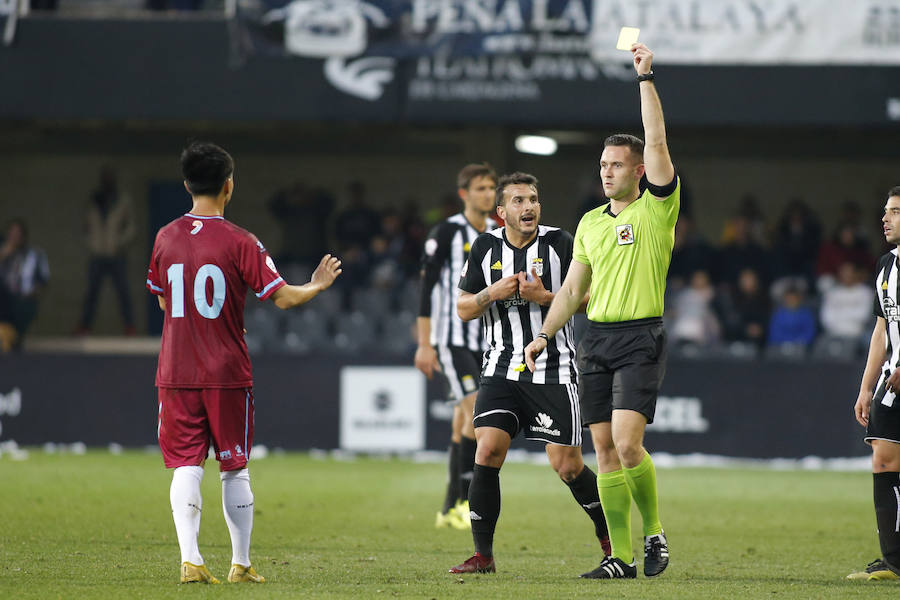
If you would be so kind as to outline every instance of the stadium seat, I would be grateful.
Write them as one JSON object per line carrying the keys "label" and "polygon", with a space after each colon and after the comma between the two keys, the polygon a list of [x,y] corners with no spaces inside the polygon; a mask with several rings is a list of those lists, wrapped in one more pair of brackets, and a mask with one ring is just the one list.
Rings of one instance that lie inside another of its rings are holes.
{"label": "stadium seat", "polygon": [[859,350],[859,340],[854,338],[845,338],[827,335],[821,335],[813,345],[812,356],[816,358],[830,360],[852,360],[856,358]]}
{"label": "stadium seat", "polygon": [[416,342],[415,331],[416,317],[415,313],[407,311],[401,311],[388,316],[382,321],[381,334],[383,346],[386,352],[396,355],[411,355],[415,350]]}
{"label": "stadium seat", "polygon": [[289,313],[286,319],[284,335],[281,348],[284,352],[294,354],[305,354],[329,351],[333,349],[333,342],[329,330],[330,317],[311,307]]}
{"label": "stadium seat", "polygon": [[342,313],[335,316],[334,327],[335,331],[334,342],[336,348],[344,352],[353,353],[373,348],[375,340],[375,323],[372,319],[360,312],[355,311],[348,313]]}
{"label": "stadium seat", "polygon": [[351,298],[351,309],[375,319],[380,319],[389,313],[391,306],[391,298],[387,291],[375,288],[361,288],[354,291]]}
{"label": "stadium seat", "polygon": [[798,361],[804,359],[807,353],[807,348],[804,344],[790,343],[774,345],[767,346],[764,352],[764,356],[767,360],[780,361]]}
{"label": "stadium seat", "polygon": [[277,350],[280,343],[281,316],[280,311],[272,303],[267,303],[251,310],[245,320],[245,340],[251,352],[255,352]]}

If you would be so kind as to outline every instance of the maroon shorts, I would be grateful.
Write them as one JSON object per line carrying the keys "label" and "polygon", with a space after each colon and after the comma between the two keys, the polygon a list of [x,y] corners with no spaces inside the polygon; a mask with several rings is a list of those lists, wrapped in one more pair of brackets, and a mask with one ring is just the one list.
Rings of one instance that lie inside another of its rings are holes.
{"label": "maroon shorts", "polygon": [[166,467],[199,466],[207,456],[211,441],[222,472],[240,469],[246,465],[253,439],[254,429],[254,402],[251,388],[227,389],[184,389],[158,388],[159,409],[158,438]]}

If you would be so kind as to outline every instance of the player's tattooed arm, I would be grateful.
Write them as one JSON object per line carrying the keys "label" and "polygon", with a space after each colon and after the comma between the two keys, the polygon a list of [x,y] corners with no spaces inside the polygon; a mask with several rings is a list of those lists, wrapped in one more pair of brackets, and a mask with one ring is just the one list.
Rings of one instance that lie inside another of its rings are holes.
{"label": "player's tattooed arm", "polygon": [[494,301],[506,299],[516,294],[518,290],[518,278],[514,275],[503,278],[475,294],[461,290],[457,302],[457,315],[464,321],[472,320],[480,317]]}
{"label": "player's tattooed arm", "polygon": [[488,288],[486,288],[477,294],[475,299],[478,306],[482,308],[486,308],[491,302],[490,293]]}

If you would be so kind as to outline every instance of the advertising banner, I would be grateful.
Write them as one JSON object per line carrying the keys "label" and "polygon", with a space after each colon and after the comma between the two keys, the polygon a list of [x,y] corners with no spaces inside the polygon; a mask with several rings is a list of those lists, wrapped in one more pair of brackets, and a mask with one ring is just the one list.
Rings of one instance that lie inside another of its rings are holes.
{"label": "advertising banner", "polygon": [[425,448],[425,379],[419,371],[412,367],[361,367],[350,366],[342,368],[340,376],[340,447],[345,450],[387,452],[399,452],[421,450]]}
{"label": "advertising banner", "polygon": [[393,0],[273,0],[254,10],[240,9],[237,14],[241,50],[321,60],[325,81],[347,94],[374,102],[391,86],[400,86],[410,103],[439,100],[462,102],[493,101],[525,102],[539,100],[553,84],[632,79],[631,53],[615,49],[619,31],[622,26],[640,28],[639,41],[647,43],[667,65],[711,66],[734,65],[755,66],[900,65],[900,0],[768,0],[764,2],[705,0]]}

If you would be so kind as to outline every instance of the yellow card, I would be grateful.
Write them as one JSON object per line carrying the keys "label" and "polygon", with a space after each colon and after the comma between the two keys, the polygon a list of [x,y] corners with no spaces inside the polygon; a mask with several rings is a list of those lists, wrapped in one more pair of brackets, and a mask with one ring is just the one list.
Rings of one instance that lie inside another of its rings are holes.
{"label": "yellow card", "polygon": [[630,51],[632,45],[638,41],[640,30],[639,28],[627,27],[621,27],[616,47],[619,50]]}

